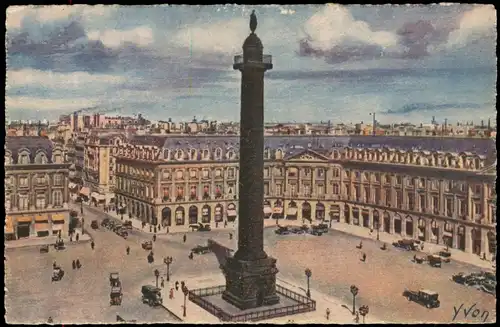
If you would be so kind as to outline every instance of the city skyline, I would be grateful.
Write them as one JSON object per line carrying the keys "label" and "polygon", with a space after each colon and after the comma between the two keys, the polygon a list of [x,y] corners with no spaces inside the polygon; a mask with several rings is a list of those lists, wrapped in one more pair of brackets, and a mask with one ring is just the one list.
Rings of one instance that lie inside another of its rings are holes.
{"label": "city skyline", "polygon": [[[259,19],[259,36],[266,46],[263,52],[273,54],[274,71],[266,73],[265,118],[268,122],[283,120],[300,121],[371,122],[370,112],[376,112],[379,123],[430,121],[433,115],[450,123],[467,120],[486,120],[495,116],[495,84],[496,70],[495,47],[495,12],[492,6],[453,5],[368,7],[327,5],[323,6],[255,6]],[[9,119],[50,119],[83,107],[124,108],[122,114],[140,113],[154,120],[203,118],[235,121],[239,119],[239,80],[231,65],[233,56],[241,53],[241,40],[247,33],[246,19],[252,8],[241,6],[166,7],[65,6],[57,8],[10,7],[7,12],[8,63],[6,108]]]}

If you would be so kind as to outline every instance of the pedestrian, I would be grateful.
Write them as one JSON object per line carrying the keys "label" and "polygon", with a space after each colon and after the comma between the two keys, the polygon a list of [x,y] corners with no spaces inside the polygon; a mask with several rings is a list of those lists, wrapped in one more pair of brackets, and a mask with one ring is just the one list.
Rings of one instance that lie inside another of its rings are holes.
{"label": "pedestrian", "polygon": [[482,258],[483,260],[487,260],[486,257],[486,252],[483,252],[483,257]]}
{"label": "pedestrian", "polygon": [[224,228],[228,227],[227,226],[227,220],[225,220],[224,223]]}
{"label": "pedestrian", "polygon": [[53,320],[51,316],[48,318],[48,323],[51,324],[53,323]]}
{"label": "pedestrian", "polygon": [[157,233],[157,227],[155,224],[154,229],[154,233]]}
{"label": "pedestrian", "polygon": [[185,243],[187,239],[187,237],[185,233],[183,236],[183,242]]}
{"label": "pedestrian", "polygon": [[76,268],[76,263],[74,259],[72,262],[72,267],[74,271]]}
{"label": "pedestrian", "polygon": [[425,250],[424,249],[424,243],[422,243],[421,246],[421,251]]}
{"label": "pedestrian", "polygon": [[175,288],[177,292],[179,288],[179,283],[177,280],[175,283]]}
{"label": "pedestrian", "polygon": [[363,253],[362,258],[363,258],[363,262],[367,261],[366,260],[366,253]]}
{"label": "pedestrian", "polygon": [[79,235],[77,232],[76,237],[76,242],[80,241],[79,240]]}
{"label": "pedestrian", "polygon": [[415,254],[413,258],[414,262],[416,262],[416,256]]}
{"label": "pedestrian", "polygon": [[131,254],[130,253],[130,247],[128,246],[127,245],[126,250],[127,255]]}
{"label": "pedestrian", "polygon": [[360,312],[356,311],[355,318],[355,323],[359,323],[359,313]]}
{"label": "pedestrian", "polygon": [[72,242],[72,235],[70,235],[70,242]]}
{"label": "pedestrian", "polygon": [[161,288],[164,288],[164,279],[165,278],[161,277]]}
{"label": "pedestrian", "polygon": [[78,258],[76,261],[76,266],[79,270],[81,268],[81,264]]}
{"label": "pedestrian", "polygon": [[232,233],[229,233],[229,238],[231,241],[233,237]]}
{"label": "pedestrian", "polygon": [[156,240],[156,234],[154,234],[153,237],[153,242],[157,241]]}
{"label": "pedestrian", "polygon": [[152,225],[150,225],[149,228],[149,232],[152,232]]}
{"label": "pedestrian", "polygon": [[62,231],[60,230],[59,229],[58,236],[60,239],[62,237],[61,234]]}
{"label": "pedestrian", "polygon": [[162,230],[161,229],[161,224],[158,224],[158,231]]}
{"label": "pedestrian", "polygon": [[194,256],[193,257],[193,252],[191,251],[188,257],[188,258],[192,260]]}
{"label": "pedestrian", "polygon": [[329,320],[330,313],[330,309],[328,307],[326,310],[326,319]]}
{"label": "pedestrian", "polygon": [[216,226],[214,227],[218,228],[218,222],[216,222]]}
{"label": "pedestrian", "polygon": [[169,298],[172,299],[174,298],[174,291],[172,287],[170,290]]}
{"label": "pedestrian", "polygon": [[53,264],[53,265],[54,270],[57,266],[56,261],[54,261]]}
{"label": "pedestrian", "polygon": [[169,232],[169,227],[167,227],[167,235]]}
{"label": "pedestrian", "polygon": [[95,246],[95,245],[94,241],[91,241],[91,247],[93,251]]}

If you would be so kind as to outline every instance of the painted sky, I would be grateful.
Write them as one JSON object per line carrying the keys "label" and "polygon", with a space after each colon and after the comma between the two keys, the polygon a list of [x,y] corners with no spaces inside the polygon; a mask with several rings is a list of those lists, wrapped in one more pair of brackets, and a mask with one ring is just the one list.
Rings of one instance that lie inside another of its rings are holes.
{"label": "painted sky", "polygon": [[255,8],[258,20],[257,34],[263,42],[265,52],[273,55],[274,69],[266,73],[265,88],[265,121],[316,121],[349,122],[370,121],[370,112],[376,112],[378,120],[383,123],[406,121],[417,123],[430,121],[433,115],[441,122],[447,117],[449,122],[495,118],[496,49],[496,13],[493,6],[455,4],[424,6],[232,6],[89,6],[11,7],[7,8],[7,75],[6,106],[9,119],[49,119],[85,107],[112,109],[123,114],[141,113],[154,120],[202,118],[224,120],[239,120],[240,73],[232,69],[233,56],[240,53],[243,42],[249,33],[249,14]]}

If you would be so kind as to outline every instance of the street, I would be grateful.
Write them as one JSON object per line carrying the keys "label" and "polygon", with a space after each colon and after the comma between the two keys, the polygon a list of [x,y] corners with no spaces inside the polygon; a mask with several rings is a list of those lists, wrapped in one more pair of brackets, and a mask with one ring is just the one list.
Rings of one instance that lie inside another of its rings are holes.
{"label": "street", "polygon": [[[219,264],[214,254],[195,255],[193,260],[188,259],[190,249],[199,244],[204,246],[209,238],[231,244],[235,248],[237,241],[237,233],[233,232],[233,240],[229,240],[228,231],[197,232],[187,233],[187,242],[183,243],[183,233],[159,235],[153,245],[155,260],[154,264],[148,264],[146,258],[148,252],[141,248],[141,242],[151,239],[151,235],[133,229],[126,240],[101,227],[92,233],[96,246],[93,252],[88,243],[69,247],[65,251],[40,254],[37,248],[14,249],[7,251],[6,277],[7,297],[7,319],[10,323],[45,322],[50,315],[56,323],[79,323],[114,322],[117,314],[128,320],[133,318],[139,322],[165,322],[174,320],[165,309],[151,308],[141,302],[140,287],[145,284],[154,284],[155,279],[153,271],[157,268],[166,281],[166,266],[163,262],[163,257],[172,256],[173,262],[170,267],[172,281],[202,274],[220,273]],[[454,315],[454,307],[476,305],[482,310],[488,310],[490,314],[489,320],[494,321],[495,298],[483,292],[457,284],[450,280],[452,274],[460,271],[467,272],[479,271],[476,267],[451,261],[440,269],[411,262],[414,253],[401,251],[389,246],[387,251],[380,250],[380,242],[363,239],[363,250],[356,249],[360,239],[354,236],[334,231],[319,237],[310,235],[276,235],[273,228],[266,228],[264,232],[266,252],[278,259],[279,278],[283,277],[306,289],[305,268],[312,269],[311,292],[313,299],[316,290],[337,298],[346,303],[351,303],[350,285],[355,284],[359,289],[357,300],[358,306],[368,305],[372,314],[389,322],[451,322]],[[402,295],[405,288],[414,290],[429,289],[439,293],[441,304],[440,308],[430,310],[413,302],[408,302]],[[120,272],[124,294],[122,306],[109,306],[109,272]],[[105,216],[97,210],[85,208],[84,214],[86,230],[90,230],[90,222],[94,219],[101,221]],[[53,260],[61,265],[66,272],[62,281],[50,283]],[[72,271],[71,260],[80,258],[83,266],[80,270]],[[456,316],[455,322],[474,322],[473,317]],[[164,304],[168,302],[168,289],[163,292]],[[367,256],[366,262],[359,261],[363,251]],[[131,253],[127,257],[125,248],[130,245]],[[197,285],[186,285],[193,290]]]}

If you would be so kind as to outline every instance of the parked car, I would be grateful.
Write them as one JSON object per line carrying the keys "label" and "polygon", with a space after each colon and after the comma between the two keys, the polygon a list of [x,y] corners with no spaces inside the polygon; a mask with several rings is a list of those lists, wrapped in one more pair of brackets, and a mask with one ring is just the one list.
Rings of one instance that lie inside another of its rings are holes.
{"label": "parked car", "polygon": [[144,250],[152,250],[153,247],[152,242],[153,241],[146,241],[141,244],[141,245]]}
{"label": "parked car", "polygon": [[120,224],[116,224],[118,225],[114,225],[113,230],[114,232],[118,232],[121,228],[122,229],[123,226]]}
{"label": "parked car", "polygon": [[291,233],[288,227],[279,226],[278,229],[275,230],[275,233],[279,235],[289,235]]}
{"label": "parked car", "polygon": [[110,221],[110,219],[108,218],[106,218],[101,221],[101,226],[105,227],[109,225]]}
{"label": "parked car", "polygon": [[110,295],[110,304],[113,305],[121,305],[123,296],[121,286],[114,286],[111,288]]}
{"label": "parked car", "polygon": [[403,296],[407,298],[408,301],[412,301],[420,304],[425,306],[425,307],[429,309],[433,308],[437,308],[440,306],[440,302],[438,298],[439,297],[438,293],[428,290],[422,290],[416,291],[406,290],[403,292]]}
{"label": "parked car", "polygon": [[447,251],[439,251],[439,252],[435,254],[437,255],[441,258],[442,262],[448,263],[451,262],[451,252]]}
{"label": "parked car", "polygon": [[317,225],[318,230],[319,230],[323,233],[328,233],[329,229],[329,226],[328,225],[324,223],[321,223]]}
{"label": "parked car", "polygon": [[430,266],[435,267],[439,267],[440,269],[442,265],[442,261],[440,256],[434,255],[430,255],[427,257],[428,263],[429,261]]}
{"label": "parked car", "polygon": [[116,286],[120,286],[121,284],[119,277],[119,273],[117,272],[112,272],[114,273],[110,273],[109,277],[110,285],[111,287]]}
{"label": "parked car", "polygon": [[156,306],[162,304],[163,300],[161,294],[161,289],[154,286],[148,285],[144,285],[146,286],[142,286],[141,293],[142,291],[142,302],[145,303],[149,304],[151,306]]}
{"label": "parked car", "polygon": [[130,220],[128,220],[124,222],[123,225],[125,229],[132,230],[133,228],[132,221]]}
{"label": "parked car", "polygon": [[121,229],[116,232],[117,235],[122,237],[126,239],[128,237],[128,233],[125,229]]}
{"label": "parked car", "polygon": [[63,278],[64,274],[64,270],[57,266],[53,269],[52,281],[59,281]]}
{"label": "parked car", "polygon": [[40,253],[48,253],[49,251],[49,246],[47,245],[42,245],[40,248]]}
{"label": "parked car", "polygon": [[306,232],[305,230],[300,227],[289,227],[289,229],[287,229],[291,232],[289,233],[296,234],[305,234]]}
{"label": "parked car", "polygon": [[452,276],[452,280],[457,283],[464,285],[466,281],[467,280],[466,278],[467,276],[462,272],[458,272],[460,273],[455,274]]}
{"label": "parked car", "polygon": [[98,229],[99,225],[98,227],[98,221],[96,220],[92,220],[91,224],[91,228],[95,230]]}
{"label": "parked car", "polygon": [[313,235],[318,236],[322,236],[323,232],[322,233],[322,229],[317,226],[313,225],[309,231],[310,234]]}
{"label": "parked car", "polygon": [[196,254],[205,254],[211,252],[211,249],[207,246],[198,245],[190,250]]}
{"label": "parked car", "polygon": [[65,249],[65,245],[63,240],[62,239],[58,239],[54,245],[55,249],[58,250],[63,250]]}
{"label": "parked car", "polygon": [[403,249],[407,251],[416,251],[418,248],[418,244],[414,241],[416,240],[408,239],[403,239],[401,240],[396,241],[398,242],[393,242],[393,246]]}

